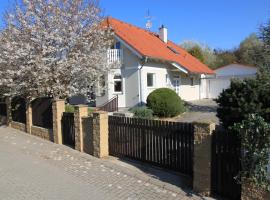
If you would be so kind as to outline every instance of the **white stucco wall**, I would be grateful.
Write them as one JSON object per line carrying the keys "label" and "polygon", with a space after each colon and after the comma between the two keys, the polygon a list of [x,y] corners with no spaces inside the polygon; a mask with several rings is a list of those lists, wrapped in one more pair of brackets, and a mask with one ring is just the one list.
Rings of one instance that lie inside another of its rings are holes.
{"label": "white stucco wall", "polygon": [[125,90],[126,98],[126,103],[125,107],[133,107],[139,104],[140,103],[139,96],[139,73],[138,69],[126,69],[125,72],[125,76],[126,80],[125,84],[126,84]]}
{"label": "white stucco wall", "polygon": [[[149,94],[154,90],[158,88],[166,87],[166,74],[168,74],[168,72],[166,68],[163,64],[155,63],[148,63],[144,65],[141,70],[141,90],[142,88],[141,95],[142,96],[141,98],[143,103],[146,103],[146,100]],[[147,73],[154,73],[154,87],[147,87]]]}
{"label": "white stucco wall", "polygon": [[[107,102],[112,98],[117,95],[118,95],[118,106],[121,108],[128,107],[132,107],[138,104],[139,102],[139,91],[138,70],[138,62],[139,60],[137,56],[133,54],[130,50],[123,45],[120,46],[123,50],[123,63],[120,69],[110,69],[108,73],[107,86],[106,92],[104,96],[97,97],[96,102],[97,106],[99,106]],[[114,92],[114,75],[116,74],[121,74],[122,78],[122,93]]]}
{"label": "white stucco wall", "polygon": [[[192,86],[190,80],[191,76],[176,70],[173,71],[169,70],[171,67],[166,66],[165,64],[159,63],[148,63],[142,68],[141,72],[142,82],[142,100],[145,104],[146,102],[147,96],[154,90],[158,88],[167,87],[173,89],[173,80],[174,76],[179,76],[180,80],[179,95],[182,99],[187,101],[200,99],[200,79],[199,75],[193,75],[194,79],[194,85]],[[155,82],[154,87],[147,87],[147,73],[154,73],[155,75]],[[166,82],[166,75],[167,73],[170,80],[169,86]]]}
{"label": "white stucco wall", "polygon": [[200,99],[200,79],[198,75],[196,76],[194,76],[194,82],[193,86],[191,85],[190,84],[190,76],[187,76],[183,74],[181,74],[181,79],[180,92],[180,96],[182,99],[187,101],[196,100]]}

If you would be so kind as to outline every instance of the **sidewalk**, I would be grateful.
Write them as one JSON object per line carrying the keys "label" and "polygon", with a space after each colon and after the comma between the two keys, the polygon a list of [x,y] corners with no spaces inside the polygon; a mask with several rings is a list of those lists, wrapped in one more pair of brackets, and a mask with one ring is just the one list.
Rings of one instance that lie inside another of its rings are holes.
{"label": "sidewalk", "polygon": [[12,199],[16,200],[25,199],[29,200],[36,199],[48,199],[52,200],[67,199],[108,199],[112,200],[117,199],[150,199],[203,199],[193,194],[187,189],[183,190],[168,183],[160,181],[146,174],[137,172],[131,168],[120,165],[111,159],[107,160],[98,159],[87,154],[81,153],[63,145],[58,145],[10,128],[0,127],[0,199]]}

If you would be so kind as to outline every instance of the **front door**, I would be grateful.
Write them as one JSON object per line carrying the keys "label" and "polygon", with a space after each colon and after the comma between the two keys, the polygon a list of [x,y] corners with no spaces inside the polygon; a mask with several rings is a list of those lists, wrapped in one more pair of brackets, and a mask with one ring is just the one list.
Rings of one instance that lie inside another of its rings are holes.
{"label": "front door", "polygon": [[179,96],[180,88],[180,77],[178,76],[174,76],[173,81],[173,86],[175,91]]}

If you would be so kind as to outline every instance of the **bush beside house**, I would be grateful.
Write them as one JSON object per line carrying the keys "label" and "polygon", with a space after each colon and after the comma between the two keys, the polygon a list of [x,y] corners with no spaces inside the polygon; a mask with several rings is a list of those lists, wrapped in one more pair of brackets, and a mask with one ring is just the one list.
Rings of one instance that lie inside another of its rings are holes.
{"label": "bush beside house", "polygon": [[134,114],[134,117],[145,119],[152,119],[153,117],[153,110],[150,109],[144,106],[142,107],[135,107],[129,110],[131,112]]}
{"label": "bush beside house", "polygon": [[154,115],[156,115],[160,117],[173,117],[182,113],[185,111],[185,107],[183,102],[179,96],[173,90],[166,88],[159,88],[161,89],[157,89],[150,93],[148,97],[147,98],[147,106],[151,109],[153,110]]}
{"label": "bush beside house", "polygon": [[217,110],[217,115],[222,123],[223,127],[229,127],[234,125],[234,123],[239,123],[243,120],[248,118],[249,114],[257,114],[261,116],[268,122],[270,122],[270,86],[266,87],[267,81],[263,78],[259,77],[255,79],[247,79],[243,81],[237,80],[232,81],[230,88],[227,89],[222,92],[219,97],[216,101],[219,106]]}

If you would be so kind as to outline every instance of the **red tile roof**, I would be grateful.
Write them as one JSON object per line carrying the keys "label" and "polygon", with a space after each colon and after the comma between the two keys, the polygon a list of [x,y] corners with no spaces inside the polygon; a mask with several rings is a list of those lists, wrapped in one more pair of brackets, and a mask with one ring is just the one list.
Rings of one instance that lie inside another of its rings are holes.
{"label": "red tile roof", "polygon": [[[140,54],[140,55],[155,59],[159,59],[171,62],[175,62],[184,68],[191,73],[214,74],[214,72],[204,64],[190,54],[182,48],[169,40],[168,43],[164,43],[159,37],[158,34],[139,28],[135,26],[110,17],[107,17],[106,24],[110,26],[116,35],[124,41]],[[173,52],[172,49],[177,52],[177,53]]]}

